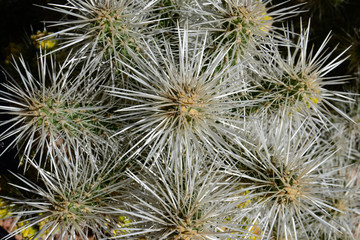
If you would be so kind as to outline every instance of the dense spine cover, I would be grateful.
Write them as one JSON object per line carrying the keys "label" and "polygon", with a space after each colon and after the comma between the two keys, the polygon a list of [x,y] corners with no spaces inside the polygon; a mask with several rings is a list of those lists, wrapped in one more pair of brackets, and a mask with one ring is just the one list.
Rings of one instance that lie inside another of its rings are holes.
{"label": "dense spine cover", "polygon": [[351,80],[348,76],[335,76],[330,74],[346,60],[346,51],[328,50],[329,34],[317,48],[310,45],[311,23],[297,31],[284,21],[301,12],[302,5],[273,4],[271,0],[147,0],[66,0],[64,4],[50,4],[43,8],[63,14],[63,18],[45,23],[51,32],[33,38],[38,47],[37,72],[32,70],[22,58],[13,60],[15,72],[2,87],[0,113],[9,117],[0,124],[8,127],[0,136],[2,140],[13,139],[3,152],[13,148],[17,149],[24,174],[14,174],[14,182],[9,185],[12,190],[2,196],[2,219],[16,219],[17,226],[8,237],[21,235],[30,239],[154,239],[185,240],[212,239],[359,239],[359,134],[358,99],[353,93],[337,90]]}

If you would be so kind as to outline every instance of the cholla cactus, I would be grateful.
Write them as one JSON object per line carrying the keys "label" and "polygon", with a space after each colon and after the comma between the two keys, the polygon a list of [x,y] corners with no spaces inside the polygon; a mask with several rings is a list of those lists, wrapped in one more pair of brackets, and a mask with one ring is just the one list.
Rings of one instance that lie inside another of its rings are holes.
{"label": "cholla cactus", "polygon": [[2,123],[10,126],[7,130],[1,133],[1,139],[13,138],[12,143],[4,148],[19,147],[22,160],[39,154],[40,158],[46,152],[62,146],[69,148],[78,141],[86,144],[105,146],[112,143],[108,139],[112,135],[115,126],[113,121],[109,121],[113,103],[108,96],[104,95],[100,85],[107,81],[108,74],[104,72],[98,72],[96,66],[89,64],[82,64],[79,73],[76,73],[78,60],[69,56],[61,66],[57,66],[56,58],[52,56],[48,57],[41,53],[38,62],[38,77],[29,69],[21,57],[20,64],[14,63],[20,82],[12,78],[2,86],[7,90],[1,92],[2,105],[0,107],[2,114],[10,114],[10,119]]}
{"label": "cholla cactus", "polygon": [[259,123],[252,132],[252,138],[257,144],[246,154],[240,152],[237,166],[230,170],[237,176],[247,175],[248,177],[242,179],[243,186],[253,189],[247,196],[251,202],[243,208],[248,208],[253,212],[245,216],[246,220],[254,223],[256,222],[263,239],[295,239],[300,236],[305,239],[310,237],[313,225],[320,225],[329,232],[339,234],[341,227],[335,220],[331,221],[330,211],[341,214],[341,210],[328,204],[328,198],[335,198],[335,193],[340,193],[343,189],[335,186],[341,182],[335,177],[333,168],[326,168],[336,152],[330,143],[326,144],[319,140],[319,131],[303,127],[292,130],[291,121],[280,119],[271,123]]}
{"label": "cholla cactus", "polygon": [[[359,225],[360,215],[358,210],[360,201],[359,196],[359,189],[360,183],[359,179],[360,173],[358,167],[347,167],[339,172],[338,176],[342,176],[345,181],[341,186],[341,190],[334,193],[328,201],[331,207],[338,209],[336,211],[329,208],[329,213],[333,219],[329,221],[329,224],[332,224],[341,226],[340,231],[335,232],[329,231],[326,227],[319,225],[314,225],[314,231],[313,235],[320,236],[325,239],[358,239],[360,235],[360,227]],[[323,216],[322,218],[326,220]]]}
{"label": "cholla cactus", "polygon": [[234,179],[229,178],[227,174],[222,171],[221,165],[217,164],[217,159],[209,159],[209,156],[205,156],[190,147],[191,153],[186,151],[178,156],[178,163],[175,168],[169,167],[167,163],[169,160],[165,156],[161,156],[162,159],[156,160],[156,166],[152,169],[145,168],[141,173],[129,172],[129,176],[137,183],[133,187],[133,193],[134,200],[127,204],[129,210],[125,211],[119,210],[119,214],[127,214],[130,218],[137,219],[129,227],[128,234],[124,234],[119,237],[127,239],[131,236],[143,237],[147,239],[236,239],[243,236],[243,224],[236,224],[226,221],[226,218],[233,214],[237,206],[246,201],[244,194],[240,197],[245,190],[236,188]]}
{"label": "cholla cactus", "polygon": [[114,165],[109,159],[118,157],[111,151],[105,149],[100,152],[92,152],[91,148],[85,151],[79,146],[74,146],[74,150],[71,154],[60,151],[56,151],[47,157],[52,158],[51,162],[58,162],[60,157],[64,159],[61,161],[67,164],[59,164],[55,171],[51,172],[40,168],[35,162],[31,161],[34,167],[38,169],[39,176],[38,183],[33,183],[22,176],[18,176],[22,183],[21,185],[13,185],[23,191],[22,196],[14,197],[3,197],[14,204],[12,216],[17,217],[18,221],[22,226],[11,234],[14,235],[24,230],[33,226],[40,225],[38,232],[32,237],[36,238],[43,237],[47,239],[67,239],[72,240],[79,239],[86,239],[91,236],[97,239],[110,237],[114,235],[113,230],[118,227],[117,217],[112,209],[116,207],[121,208],[121,203],[123,198],[121,189],[127,184],[128,180],[124,179],[122,171],[124,165],[120,164]]}
{"label": "cholla cactus", "polygon": [[[334,101],[349,103],[353,102],[350,93],[331,90],[326,87],[330,85],[343,84],[350,79],[346,77],[336,76],[328,77],[328,73],[344,62],[346,59],[340,59],[344,52],[332,59],[330,59],[335,50],[326,53],[326,46],[330,38],[329,34],[317,50],[312,47],[309,51],[309,37],[310,25],[300,33],[296,45],[291,45],[286,47],[285,51],[281,51],[274,43],[271,49],[265,47],[263,55],[267,55],[259,65],[253,65],[252,70],[254,73],[254,77],[258,79],[256,83],[258,90],[252,93],[250,99],[255,98],[264,98],[263,106],[258,106],[253,110],[261,113],[269,111],[273,113],[280,112],[285,108],[292,114],[296,115],[302,119],[308,118],[313,122],[322,125],[327,124],[331,124],[329,117],[335,112],[345,118],[350,119],[347,114],[339,109],[334,105]],[[290,41],[289,36],[285,37]]]}
{"label": "cholla cactus", "polygon": [[114,66],[119,62],[114,59],[122,59],[122,61],[128,61],[130,57],[128,53],[129,49],[141,50],[139,41],[141,38],[154,33],[154,29],[159,20],[154,11],[153,7],[156,0],[147,1],[119,0],[68,0],[66,4],[48,4],[51,6],[46,8],[63,14],[68,18],[50,22],[50,28],[59,28],[61,29],[42,38],[46,40],[56,39],[59,43],[59,47],[53,51],[58,51],[64,49],[75,49],[79,52],[90,56],[98,62],[106,62],[111,70],[112,78],[119,73],[119,66]]}
{"label": "cholla cactus", "polygon": [[[226,0],[222,1],[214,0],[208,0],[202,4],[206,6],[201,14],[203,14],[207,21],[199,24],[206,24],[204,28],[208,27],[214,42],[215,48],[219,46],[227,46],[231,49],[226,57],[238,64],[239,59],[247,58],[250,55],[256,55],[256,49],[259,45],[268,41],[268,36],[275,36],[275,38],[280,38],[280,36],[277,32],[278,28],[275,24],[298,13],[297,8],[299,6],[281,7],[281,4],[268,7],[270,5],[270,1],[247,0]],[[283,44],[285,39],[281,39]]]}
{"label": "cholla cactus", "polygon": [[136,42],[144,31],[150,26],[156,17],[151,16],[151,8],[156,1],[146,1],[110,0],[85,0],[77,1],[69,0],[66,4],[62,5],[58,4],[50,4],[49,10],[57,11],[69,17],[67,20],[62,20],[50,23],[55,27],[63,27],[65,28],[48,36],[55,37],[65,40],[62,44],[61,48],[66,48],[78,46],[80,50],[88,52],[92,51],[105,57],[111,59],[111,57],[120,57],[128,46],[136,47]]}
{"label": "cholla cactus", "polygon": [[156,153],[166,150],[173,152],[181,152],[183,144],[193,144],[203,146],[208,150],[215,153],[219,151],[225,152],[230,150],[230,146],[226,140],[229,136],[236,138],[242,136],[236,133],[240,128],[243,118],[236,110],[246,106],[247,101],[240,101],[238,95],[247,90],[247,86],[243,80],[238,78],[239,67],[233,71],[229,66],[221,64],[223,56],[227,53],[228,49],[221,49],[215,54],[207,55],[205,51],[206,47],[206,40],[196,39],[192,50],[190,45],[186,28],[181,39],[179,35],[178,54],[173,53],[170,45],[165,43],[165,53],[156,42],[154,46],[144,49],[145,54],[133,60],[137,67],[127,74],[132,88],[116,88],[110,92],[113,96],[129,100],[116,112],[124,127],[118,134],[126,134],[136,141],[132,148],[142,149],[138,145],[151,146],[151,152],[148,156],[149,159]]}
{"label": "cholla cactus", "polygon": [[[44,8],[64,14],[64,18],[52,22],[49,28],[53,33],[40,32],[32,38],[39,45],[38,77],[23,58],[13,60],[16,74],[2,83],[0,111],[8,118],[0,123],[5,130],[0,135],[0,147],[8,141],[2,152],[13,147],[26,165],[23,174],[13,174],[16,178],[6,188],[0,189],[1,207],[10,211],[0,217],[15,220],[17,227],[8,237],[19,235],[39,240],[147,239],[178,240],[282,240],[287,239],[354,240],[359,238],[359,201],[360,197],[358,100],[352,100],[353,93],[342,92],[343,85],[351,80],[332,71],[346,61],[345,51],[336,55],[335,49],[327,52],[330,35],[316,47],[311,47],[311,25],[298,31],[287,26],[297,26],[284,21],[301,11],[289,1],[279,4],[269,0],[147,0],[66,0],[64,4],[52,4]],[[55,54],[68,57],[56,59]]]}

